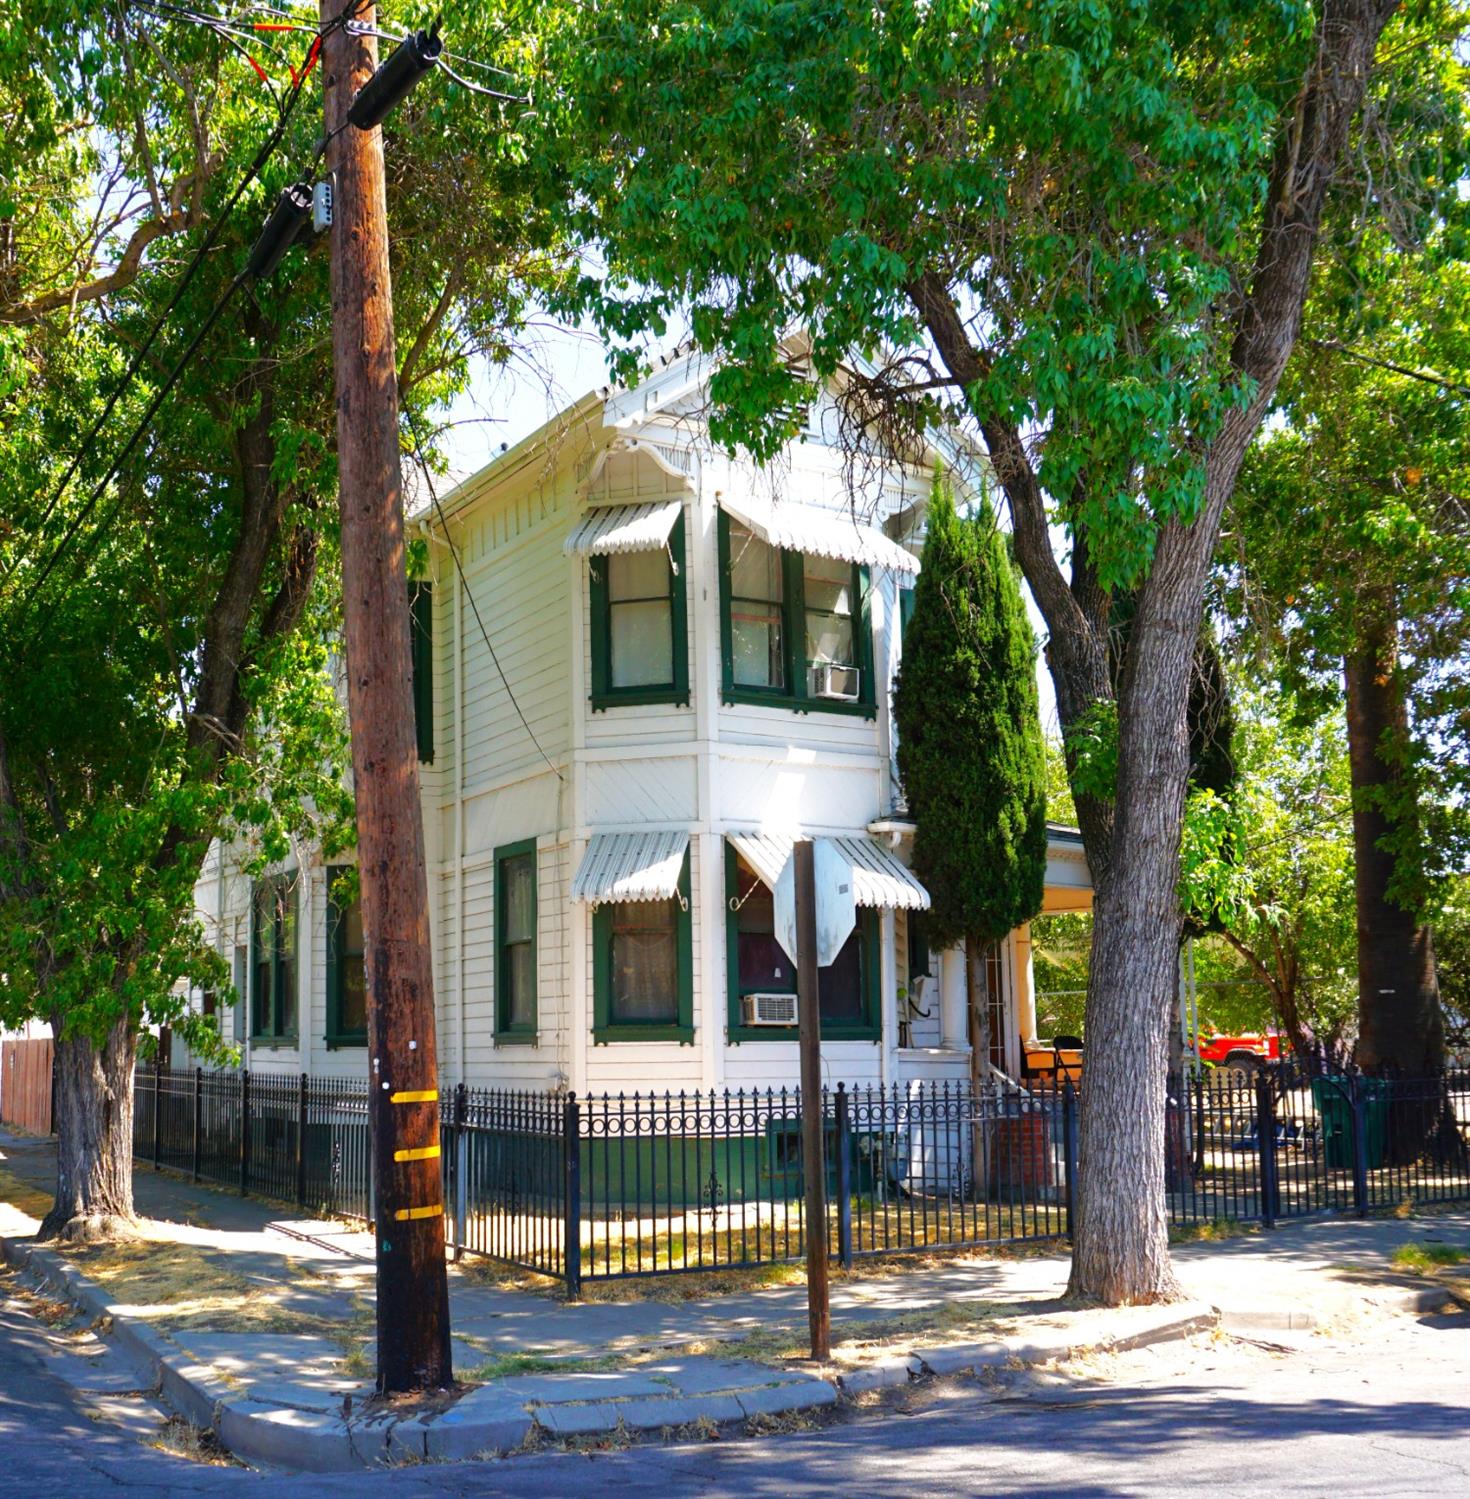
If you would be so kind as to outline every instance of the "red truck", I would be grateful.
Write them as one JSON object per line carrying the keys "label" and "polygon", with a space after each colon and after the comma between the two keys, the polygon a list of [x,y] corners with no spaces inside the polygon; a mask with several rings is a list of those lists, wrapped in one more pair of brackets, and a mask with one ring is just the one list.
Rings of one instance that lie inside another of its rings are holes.
{"label": "red truck", "polygon": [[1249,1033],[1233,1035],[1215,1035],[1200,1038],[1198,1047],[1200,1059],[1211,1064],[1247,1069],[1255,1067],[1260,1060],[1277,1061],[1281,1056],[1281,1036],[1274,1031],[1265,1034]]}

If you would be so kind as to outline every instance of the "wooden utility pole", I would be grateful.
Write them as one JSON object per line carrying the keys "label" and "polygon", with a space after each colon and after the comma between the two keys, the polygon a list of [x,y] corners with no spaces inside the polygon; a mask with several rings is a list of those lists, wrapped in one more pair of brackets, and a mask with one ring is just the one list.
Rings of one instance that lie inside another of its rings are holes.
{"label": "wooden utility pole", "polygon": [[820,1047],[821,1039],[814,843],[809,839],[797,840],[793,849],[797,959],[799,1044],[807,1256],[807,1279],[811,1358],[826,1361],[830,1356],[830,1309],[823,1108]]}
{"label": "wooden utility pole", "polygon": [[[346,119],[354,95],[374,74],[378,57],[374,37],[330,25],[340,14],[341,0],[321,0],[323,81],[332,197],[331,281],[337,409],[344,628],[365,954],[371,1129],[376,1228],[378,1389],[385,1393],[438,1389],[452,1383],[439,1135],[438,1087],[427,884],[415,732],[399,445],[396,369],[381,130],[360,130]],[[371,30],[375,7],[367,5],[354,18]]]}

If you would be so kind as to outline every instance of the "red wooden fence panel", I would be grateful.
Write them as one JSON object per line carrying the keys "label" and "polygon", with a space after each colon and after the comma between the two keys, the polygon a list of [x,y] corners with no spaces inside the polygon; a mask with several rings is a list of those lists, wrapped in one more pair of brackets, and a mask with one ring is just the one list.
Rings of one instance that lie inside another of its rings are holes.
{"label": "red wooden fence panel", "polygon": [[0,1041],[0,1123],[15,1126],[36,1134],[49,1134],[52,1130],[52,1040],[43,1038]]}

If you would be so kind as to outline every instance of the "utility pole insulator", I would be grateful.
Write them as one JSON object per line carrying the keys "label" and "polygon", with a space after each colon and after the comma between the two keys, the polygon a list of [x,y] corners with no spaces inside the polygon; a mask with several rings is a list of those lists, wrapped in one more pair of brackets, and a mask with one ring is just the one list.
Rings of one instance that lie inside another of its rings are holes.
{"label": "utility pole insulator", "polygon": [[310,222],[312,207],[312,187],[306,183],[295,183],[284,189],[250,252],[245,269],[245,275],[257,280],[264,279],[274,273],[285,254],[296,241],[305,225]]}
{"label": "utility pole insulator", "polygon": [[348,120],[360,130],[367,131],[379,124],[436,64],[443,49],[436,23],[432,31],[417,31],[406,36],[356,95],[348,112]]}

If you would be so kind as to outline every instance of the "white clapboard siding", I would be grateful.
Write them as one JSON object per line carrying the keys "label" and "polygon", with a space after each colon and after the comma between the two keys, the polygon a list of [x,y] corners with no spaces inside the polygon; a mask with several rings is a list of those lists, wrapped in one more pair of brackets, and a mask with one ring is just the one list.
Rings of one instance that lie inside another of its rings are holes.
{"label": "white clapboard siding", "polygon": [[465,704],[464,785],[467,792],[502,779],[515,770],[543,764],[542,751],[554,760],[565,753],[569,734],[569,712],[565,570],[557,523],[551,519],[515,547],[497,551],[468,571],[468,584],[494,648],[493,657],[472,615],[465,631],[464,696]]}
{"label": "white clapboard siding", "polygon": [[[752,1089],[778,1088],[792,1085],[799,1079],[799,1058],[796,1041],[754,1041],[726,1046],[724,1065],[726,1087]],[[829,1087],[835,1087],[839,1079],[849,1086],[881,1083],[881,1047],[877,1042],[825,1041],[822,1046],[823,1076]]]}

